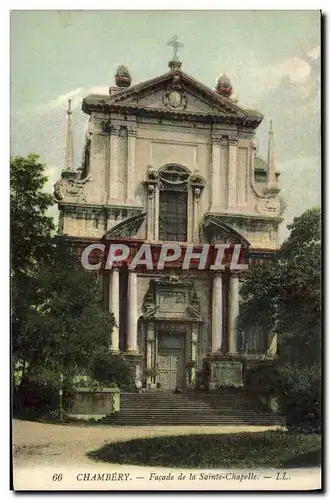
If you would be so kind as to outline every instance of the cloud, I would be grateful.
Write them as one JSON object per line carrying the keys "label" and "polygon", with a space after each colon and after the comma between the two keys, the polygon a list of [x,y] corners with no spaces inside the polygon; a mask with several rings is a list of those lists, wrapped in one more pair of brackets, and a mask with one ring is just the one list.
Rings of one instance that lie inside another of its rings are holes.
{"label": "cloud", "polygon": [[284,78],[288,78],[291,83],[298,83],[304,81],[309,75],[311,71],[311,68],[308,62],[298,57],[293,57],[262,68],[255,69],[256,81],[258,82],[266,89],[277,86],[278,83]]}
{"label": "cloud", "polygon": [[264,94],[278,87],[281,82],[285,80],[291,83],[300,85],[308,80],[313,70],[313,65],[320,55],[319,47],[315,47],[307,53],[301,56],[295,55],[291,57],[262,66],[253,58],[247,62],[237,64],[235,72],[239,81],[239,87],[243,87],[240,91],[246,101],[252,101],[261,100]]}
{"label": "cloud", "polygon": [[81,100],[84,90],[82,87],[80,87],[73,90],[69,91],[64,94],[60,95],[56,98],[41,106],[40,105],[39,111],[44,112],[55,110],[63,107],[68,105],[68,100],[71,99],[72,101],[72,107],[73,109],[77,108]]}
{"label": "cloud", "polygon": [[72,109],[76,109],[81,107],[81,104],[84,97],[90,94],[94,94],[107,95],[109,91],[109,87],[103,86],[97,86],[87,89],[82,87],[69,91],[64,94],[59,95],[56,99],[50,101],[44,105],[39,108],[39,111],[44,112],[65,108],[68,104],[68,100],[71,99],[71,103]]}
{"label": "cloud", "polygon": [[[315,47],[308,51],[302,52],[280,61],[276,61],[264,67],[258,66],[249,69],[250,73],[246,74],[245,81],[240,81],[239,98],[239,103],[249,108],[256,108],[265,115],[265,119],[262,123],[257,132],[258,137],[261,143],[262,156],[267,154],[267,128],[269,119],[273,119],[278,159],[282,162],[298,158],[319,157],[320,141],[319,137],[320,123],[320,71],[319,62],[320,52],[319,47]],[[245,101],[240,100],[240,94],[245,94]]]}
{"label": "cloud", "polygon": [[318,47],[315,47],[308,52],[308,55],[311,59],[316,60],[320,58],[320,46],[316,46]]}

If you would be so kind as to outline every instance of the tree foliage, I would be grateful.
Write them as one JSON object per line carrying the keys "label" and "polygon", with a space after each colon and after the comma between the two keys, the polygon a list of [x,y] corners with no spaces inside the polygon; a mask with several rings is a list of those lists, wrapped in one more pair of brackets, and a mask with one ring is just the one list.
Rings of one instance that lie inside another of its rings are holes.
{"label": "tree foliage", "polygon": [[44,173],[44,165],[39,162],[39,156],[30,154],[27,158],[17,157],[11,159],[10,172],[10,193],[11,215],[11,254],[12,274],[19,275],[32,276],[37,270],[40,262],[47,258],[49,239],[54,228],[53,219],[47,215],[47,211],[54,203],[53,197],[49,194],[43,191],[47,178]]}
{"label": "tree foliage", "polygon": [[136,367],[125,358],[119,355],[106,353],[102,351],[95,356],[91,365],[91,376],[102,385],[107,386],[115,383],[120,389],[128,391],[131,390],[135,390],[134,383],[134,368]]}
{"label": "tree foliage", "polygon": [[53,203],[53,197],[42,190],[47,180],[43,166],[36,155],[30,155],[26,158],[19,157],[11,159],[11,231],[12,335],[12,348],[14,364],[21,363],[26,378],[33,382],[53,383],[59,380],[61,374],[69,378],[78,371],[90,368],[94,354],[103,350],[108,352],[113,321],[113,316],[102,307],[102,296],[96,274],[87,272],[71,251],[70,242],[63,237],[52,236],[54,228],[53,219],[45,213]]}
{"label": "tree foliage", "polygon": [[102,308],[102,295],[96,275],[88,272],[82,268],[81,263],[70,253],[70,244],[64,240],[58,240],[55,245],[51,263],[41,266],[36,281],[37,291],[34,304],[30,308],[25,322],[21,340],[21,346],[31,374],[40,378],[42,372],[46,375],[46,370],[50,373],[64,374],[68,377],[84,369],[88,369],[93,355],[101,350],[107,351],[109,347],[111,332],[113,325],[113,316]]}
{"label": "tree foliage", "polygon": [[12,321],[12,344],[14,357],[20,350],[19,344],[21,333],[27,312],[36,289],[36,279],[41,264],[47,262],[50,253],[51,237],[54,226],[52,218],[47,215],[47,211],[53,204],[53,197],[43,191],[47,179],[44,173],[44,165],[39,162],[39,156],[30,154],[27,158],[19,157],[11,158],[10,169],[10,198],[11,220],[11,287]]}
{"label": "tree foliage", "polygon": [[[248,272],[241,291],[242,299],[239,322],[239,326],[243,334],[248,331],[262,329],[265,333],[278,332],[278,367],[283,382],[280,394],[280,400],[282,409],[292,422],[307,419],[307,409],[309,405],[314,409],[314,415],[320,415],[320,394],[321,364],[321,307],[320,300],[321,278],[321,216],[319,207],[307,211],[293,221],[289,228],[291,232],[289,237],[282,245],[275,260],[260,266],[254,266]],[[300,409],[295,412],[296,417],[292,419],[294,405]]]}

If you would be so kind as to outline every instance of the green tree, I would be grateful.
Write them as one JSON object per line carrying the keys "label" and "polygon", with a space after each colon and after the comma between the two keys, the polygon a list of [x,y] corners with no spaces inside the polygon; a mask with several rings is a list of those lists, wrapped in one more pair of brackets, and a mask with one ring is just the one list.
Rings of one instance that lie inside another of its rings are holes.
{"label": "green tree", "polygon": [[27,343],[24,352],[30,378],[38,379],[57,376],[62,373],[67,379],[84,370],[88,370],[95,354],[101,351],[107,352],[110,344],[110,337],[113,326],[113,315],[103,309],[102,296],[97,274],[85,271],[80,262],[72,253],[70,249],[70,242],[62,238],[58,238],[53,247],[53,253],[50,262],[41,266],[36,280],[37,292],[34,296],[35,301],[27,314],[22,337],[22,344]]}
{"label": "green tree", "polygon": [[54,226],[53,219],[47,215],[47,211],[53,204],[53,197],[43,191],[47,178],[44,172],[44,165],[40,163],[37,155],[30,154],[27,158],[19,157],[11,158],[10,169],[10,200],[11,222],[11,294],[12,316],[12,347],[14,359],[20,359],[22,348],[20,344],[21,330],[25,320],[27,312],[30,306],[29,300],[33,299],[33,293],[36,289],[36,278],[40,265],[49,259],[51,236]]}
{"label": "green tree", "polygon": [[319,419],[320,413],[321,357],[321,317],[320,296],[321,280],[320,276],[321,264],[321,216],[319,207],[307,211],[293,221],[289,228],[291,232],[289,237],[282,245],[274,261],[260,266],[254,266],[248,272],[241,291],[242,299],[239,322],[239,327],[244,335],[250,330],[262,330],[266,334],[270,332],[278,332],[278,368],[282,381],[279,396],[282,411],[286,415],[289,424],[300,426]]}
{"label": "green tree", "polygon": [[78,371],[88,371],[95,353],[102,351],[108,352],[111,332],[113,325],[113,316],[102,307],[102,296],[97,274],[86,271],[72,251],[70,241],[62,237],[51,236],[54,229],[53,219],[45,213],[53,203],[53,197],[43,191],[47,179],[44,173],[44,167],[38,160],[38,156],[30,155],[26,158],[19,157],[11,159],[11,271],[12,297],[12,348],[14,365],[21,363],[25,380],[39,382],[59,381],[60,373],[69,379]]}

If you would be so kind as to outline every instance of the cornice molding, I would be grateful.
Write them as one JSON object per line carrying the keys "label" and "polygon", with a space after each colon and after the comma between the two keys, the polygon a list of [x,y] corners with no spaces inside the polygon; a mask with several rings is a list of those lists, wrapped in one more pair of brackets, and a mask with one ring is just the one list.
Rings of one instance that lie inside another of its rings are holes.
{"label": "cornice molding", "polygon": [[59,209],[62,213],[67,214],[76,215],[78,218],[83,217],[89,217],[93,218],[95,214],[102,215],[106,215],[108,216],[113,215],[115,218],[120,217],[124,218],[129,217],[133,217],[139,215],[143,212],[144,208],[136,206],[132,207],[120,205],[116,206],[115,205],[109,206],[110,205],[85,204],[63,203],[59,203]]}
{"label": "cornice molding", "polygon": [[108,104],[104,102],[99,102],[84,108],[85,112],[100,111],[108,114],[115,111],[129,113],[137,116],[141,115],[148,116],[152,116],[166,118],[173,120],[200,121],[205,121],[209,123],[221,123],[238,124],[249,127],[256,128],[262,121],[263,117],[250,116],[229,114],[222,114],[218,112],[207,112],[179,111],[162,108],[152,108],[132,103],[133,104],[117,104],[119,103]]}

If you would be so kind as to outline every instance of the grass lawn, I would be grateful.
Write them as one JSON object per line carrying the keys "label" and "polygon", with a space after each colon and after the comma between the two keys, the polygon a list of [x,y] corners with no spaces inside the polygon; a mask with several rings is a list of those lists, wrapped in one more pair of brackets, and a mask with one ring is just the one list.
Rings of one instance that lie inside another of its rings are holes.
{"label": "grass lawn", "polygon": [[314,435],[295,435],[280,431],[267,431],[258,433],[218,434],[170,436],[144,439],[139,439],[123,442],[107,444],[100,449],[88,453],[89,458],[99,461],[114,463],[171,467],[182,468],[243,468],[266,467],[307,467],[320,465],[321,459],[321,437]]}

